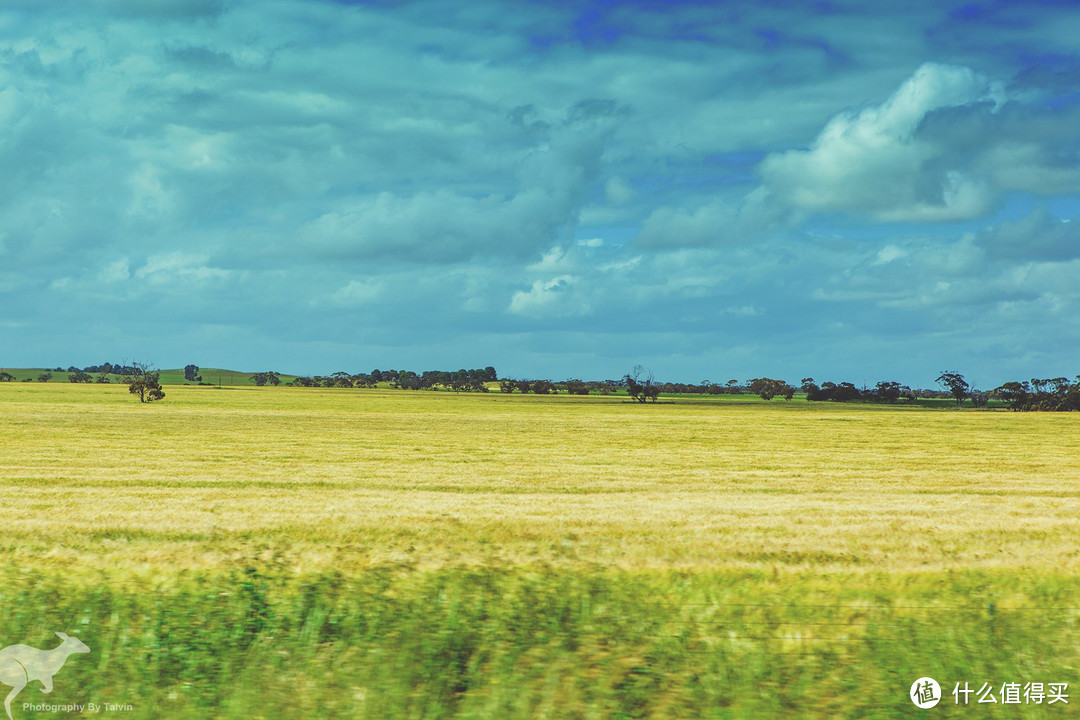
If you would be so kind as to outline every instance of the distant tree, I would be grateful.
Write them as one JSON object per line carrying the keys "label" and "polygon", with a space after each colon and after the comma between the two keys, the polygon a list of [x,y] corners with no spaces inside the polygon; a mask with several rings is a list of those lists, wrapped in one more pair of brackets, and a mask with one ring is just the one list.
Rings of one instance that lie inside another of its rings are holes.
{"label": "distant tree", "polygon": [[513,381],[515,386],[517,390],[523,394],[526,394],[531,391],[532,385],[529,381],[525,380],[520,380],[516,381]]}
{"label": "distant tree", "polygon": [[758,395],[765,400],[770,400],[777,396],[781,396],[788,400],[792,399],[795,392],[795,388],[784,381],[768,378],[756,378],[751,380],[747,383],[751,393]]}
{"label": "distant tree", "polygon": [[823,384],[823,390],[827,387],[830,395],[829,399],[834,401],[841,402],[854,401],[862,398],[862,394],[856,386],[849,382],[842,382],[838,384],[826,383]]}
{"label": "distant tree", "polygon": [[11,382],[15,380],[15,376],[9,373],[5,372],[0,372],[0,382]]}
{"label": "distant tree", "polygon": [[491,366],[488,366],[483,369],[483,381],[488,382],[498,382],[498,377],[497,372],[495,368]]}
{"label": "distant tree", "polygon": [[423,378],[412,371],[399,371],[396,375],[396,377],[391,386],[397,388],[411,390],[417,390],[422,389],[425,385]]}
{"label": "distant tree", "polygon": [[331,374],[332,384],[326,386],[333,387],[350,388],[354,387],[354,382],[351,374],[343,371],[338,371]]}
{"label": "distant tree", "polygon": [[515,381],[506,379],[499,382],[500,391],[503,393],[509,394],[513,393],[516,388],[516,384]]}
{"label": "distant tree", "polygon": [[376,386],[376,380],[369,374],[359,373],[350,377],[354,386],[358,388],[372,388]]}
{"label": "distant tree", "polygon": [[[829,395],[823,388],[815,383],[812,378],[807,378],[802,382],[801,386],[806,395],[807,401],[825,401],[829,400]],[[829,383],[822,383],[824,385]]]}
{"label": "distant tree", "polygon": [[1067,378],[1062,377],[1050,379],[1033,379],[1029,382],[1008,382],[992,391],[994,396],[1006,402],[1011,410],[1018,411],[1080,411],[1080,376],[1077,376],[1076,383],[1070,383]]}
{"label": "distant tree", "polygon": [[83,371],[79,371],[69,375],[67,380],[71,383],[90,383],[93,381],[93,377],[89,374]]}
{"label": "distant tree", "polygon": [[197,382],[202,380],[202,378],[199,374],[200,367],[193,364],[185,365],[184,372],[185,380],[191,382]]}
{"label": "distant tree", "polygon": [[1029,384],[1025,382],[1010,381],[1005,383],[994,390],[993,393],[996,397],[1006,402],[1010,409],[1018,411],[1024,411],[1029,409],[1029,399],[1031,395],[1031,388]]}
{"label": "distant tree", "polygon": [[655,382],[653,373],[647,370],[640,365],[636,365],[629,374],[624,376],[623,383],[627,388],[629,396],[640,403],[656,402],[661,389]]}
{"label": "distant tree", "polygon": [[105,384],[112,383],[108,373],[105,371],[101,371],[95,379],[95,383],[101,384]]}
{"label": "distant tree", "polygon": [[739,394],[739,390],[738,381],[735,379],[731,379],[725,383],[725,388],[729,394]]}
{"label": "distant tree", "polygon": [[621,385],[621,381],[613,379],[606,379],[595,384],[596,388],[601,395],[611,395],[617,393]]}
{"label": "distant tree", "polygon": [[963,401],[969,394],[970,386],[961,374],[953,371],[943,371],[935,381],[940,385],[948,389],[949,392],[957,402],[958,407],[962,405]]}
{"label": "distant tree", "polygon": [[274,371],[268,371],[266,372],[259,372],[252,375],[250,380],[260,387],[268,384],[274,386],[282,384],[278,373]]}
{"label": "distant tree", "polygon": [[83,368],[82,371],[91,374],[109,374],[115,372],[112,364],[107,362],[100,365],[90,365]]}
{"label": "distant tree", "polygon": [[139,397],[141,403],[148,403],[163,399],[165,395],[159,381],[159,374],[149,363],[139,362],[133,362],[130,367],[134,372],[124,374],[124,381],[128,384],[130,393]]}
{"label": "distant tree", "polygon": [[590,389],[586,383],[578,379],[569,379],[564,383],[568,394],[575,395],[589,395]]}
{"label": "distant tree", "polygon": [[42,373],[38,375],[37,380],[39,382],[46,383],[50,381],[53,376],[51,372],[45,372],[47,373]]}
{"label": "distant tree", "polygon": [[552,394],[557,393],[557,389],[553,383],[547,380],[537,380],[532,383],[532,391],[536,394]]}
{"label": "distant tree", "polygon": [[897,402],[901,396],[903,387],[900,383],[892,381],[879,381],[873,390],[863,390],[863,396],[872,402],[879,403],[892,404]]}

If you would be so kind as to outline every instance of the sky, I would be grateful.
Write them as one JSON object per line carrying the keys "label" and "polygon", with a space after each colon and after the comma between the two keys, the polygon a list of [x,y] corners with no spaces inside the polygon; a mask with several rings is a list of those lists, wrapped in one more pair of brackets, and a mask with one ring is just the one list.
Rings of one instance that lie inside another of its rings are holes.
{"label": "sky", "polygon": [[1080,371],[1080,9],[1073,0],[963,3],[938,0],[715,2],[353,2],[322,0],[6,0],[0,7],[0,366],[47,367],[139,360],[165,368],[187,365],[306,374],[495,366],[502,377],[616,379],[640,363],[662,380],[690,382],[768,377],[872,384],[885,379],[928,388],[943,370],[959,371],[982,390],[1016,378],[1073,376]]}

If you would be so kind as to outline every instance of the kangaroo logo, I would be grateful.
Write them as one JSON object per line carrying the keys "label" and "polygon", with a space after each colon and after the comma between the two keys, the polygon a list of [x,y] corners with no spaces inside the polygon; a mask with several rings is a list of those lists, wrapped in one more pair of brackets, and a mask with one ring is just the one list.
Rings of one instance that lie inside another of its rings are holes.
{"label": "kangaroo logo", "polygon": [[4,704],[9,720],[13,720],[11,709],[11,702],[26,685],[35,680],[39,681],[43,687],[42,692],[49,693],[53,690],[52,678],[64,665],[69,655],[76,653],[89,653],[91,649],[78,639],[61,632],[55,634],[63,641],[60,645],[50,650],[42,650],[22,644],[13,645],[0,649],[0,682],[13,687],[5,700]]}

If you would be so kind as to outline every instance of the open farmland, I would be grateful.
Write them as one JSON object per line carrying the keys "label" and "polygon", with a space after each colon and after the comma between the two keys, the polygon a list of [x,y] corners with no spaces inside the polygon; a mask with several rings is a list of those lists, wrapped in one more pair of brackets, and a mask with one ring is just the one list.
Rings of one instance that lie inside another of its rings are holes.
{"label": "open farmland", "polygon": [[[615,397],[534,396],[336,389],[168,387],[165,402],[141,406],[123,387],[14,383],[0,386],[0,608],[0,641],[45,646],[55,629],[78,635],[93,651],[70,661],[48,702],[106,701],[132,704],[128,717],[830,717],[894,717],[912,713],[907,687],[920,675],[938,678],[946,695],[935,713],[962,715],[951,694],[954,683],[1067,682],[1078,693],[1072,705],[1026,706],[1028,717],[1065,717],[1080,698],[1080,551],[1076,543],[1080,505],[1080,418],[1073,415],[686,397],[643,406]],[[992,718],[1016,709],[1000,705],[966,709]],[[19,700],[45,700],[34,685]]]}

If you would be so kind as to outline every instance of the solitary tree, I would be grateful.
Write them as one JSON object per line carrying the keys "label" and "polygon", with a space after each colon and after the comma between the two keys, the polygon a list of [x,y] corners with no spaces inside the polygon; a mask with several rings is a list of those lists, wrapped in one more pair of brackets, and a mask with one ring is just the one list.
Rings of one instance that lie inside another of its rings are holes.
{"label": "solitary tree", "polygon": [[159,381],[159,374],[150,363],[138,362],[132,362],[131,366],[132,372],[124,376],[124,381],[128,383],[130,393],[139,397],[141,403],[147,403],[163,399],[165,395]]}
{"label": "solitary tree", "polygon": [[623,381],[627,388],[629,396],[640,403],[655,402],[660,392],[660,386],[655,383],[653,373],[638,365],[633,368],[630,374],[624,376]]}
{"label": "solitary tree", "polygon": [[947,388],[956,401],[958,406],[962,405],[964,399],[968,396],[970,387],[961,374],[953,371],[943,371],[936,380],[937,383]]}
{"label": "solitary tree", "polygon": [[46,372],[47,373],[42,373],[37,377],[37,381],[45,383],[49,382],[52,378],[52,373]]}
{"label": "solitary tree", "polygon": [[15,378],[12,374],[5,372],[0,372],[0,382],[10,382],[15,380]]}
{"label": "solitary tree", "polygon": [[202,378],[199,374],[200,367],[194,364],[190,364],[185,366],[184,370],[185,380],[191,382],[197,382],[202,380]]}

